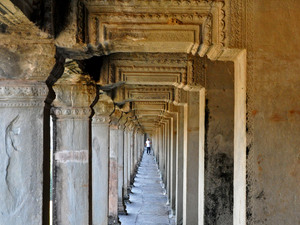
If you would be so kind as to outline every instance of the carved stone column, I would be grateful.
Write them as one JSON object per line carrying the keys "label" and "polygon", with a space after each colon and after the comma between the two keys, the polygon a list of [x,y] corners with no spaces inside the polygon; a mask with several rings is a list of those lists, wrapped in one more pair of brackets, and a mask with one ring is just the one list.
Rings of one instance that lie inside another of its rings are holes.
{"label": "carved stone column", "polygon": [[122,113],[119,109],[115,109],[114,113],[111,116],[110,131],[110,135],[109,168],[109,219],[108,224],[111,225],[120,224],[118,216],[118,164],[119,142],[119,131],[118,133],[119,125],[119,120],[121,117]]}
{"label": "carved stone column", "polygon": [[133,126],[134,126],[132,122],[130,122],[128,128],[128,160],[128,168],[127,172],[128,186],[128,193],[130,193],[132,183],[131,182],[131,178],[132,178],[131,174],[133,162],[132,154],[133,152]]}
{"label": "carved stone column", "polygon": [[43,159],[44,155],[43,146],[43,121],[44,101],[48,92],[48,88],[42,82],[24,81],[0,81],[0,177],[0,224],[42,224],[43,190]]}
{"label": "carved stone column", "polygon": [[89,144],[90,138],[89,133],[91,109],[90,106],[96,95],[96,89],[94,84],[88,75],[83,75],[75,62],[67,62],[64,73],[61,78],[57,81],[53,87],[56,95],[53,105],[52,111],[54,115],[54,178],[54,224],[64,225],[79,224],[89,224]]}
{"label": "carved stone column", "polygon": [[139,155],[140,157],[139,150],[139,129],[136,129],[135,138],[135,174],[136,174],[138,169],[139,163]]}
{"label": "carved stone column", "polygon": [[125,146],[124,141],[125,143],[124,131],[125,125],[124,127],[125,122],[126,124],[127,118],[124,112],[122,115],[122,117],[119,121],[118,140],[119,144],[118,149],[118,210],[119,214],[127,214],[126,208],[124,200],[124,191],[123,193],[124,185],[124,156]]}
{"label": "carved stone column", "polygon": [[108,96],[104,95],[100,95],[99,100],[93,108],[95,112],[92,122],[92,204],[93,224],[96,225],[108,224],[108,189],[109,185],[108,182],[109,160],[109,127],[110,119],[109,115],[114,111],[114,105],[112,101]]}
{"label": "carved stone column", "polygon": [[128,200],[129,199],[128,188],[127,190],[128,184],[128,154],[129,156],[128,152],[129,148],[128,149],[129,136],[129,132],[127,126],[125,126],[124,131],[124,169],[123,167],[124,174],[123,191],[123,196],[124,200]]}
{"label": "carved stone column", "polygon": [[132,187],[134,181],[134,177],[135,161],[135,156],[134,152],[135,148],[135,132],[134,134],[135,128],[133,127],[130,133],[130,139],[131,143],[130,148],[131,157],[130,155],[131,160],[130,173],[130,183]]}
{"label": "carved stone column", "polygon": [[138,139],[139,133],[138,134],[139,130],[140,129],[136,128],[134,134],[134,167],[133,176],[134,178],[137,172],[139,160],[139,147],[138,149],[139,141],[138,143],[139,137]]}
{"label": "carved stone column", "polygon": [[142,130],[139,136],[139,141],[140,145],[139,143],[139,149],[140,159],[139,160],[141,161],[143,156],[144,148],[144,137],[143,139],[144,136]]}

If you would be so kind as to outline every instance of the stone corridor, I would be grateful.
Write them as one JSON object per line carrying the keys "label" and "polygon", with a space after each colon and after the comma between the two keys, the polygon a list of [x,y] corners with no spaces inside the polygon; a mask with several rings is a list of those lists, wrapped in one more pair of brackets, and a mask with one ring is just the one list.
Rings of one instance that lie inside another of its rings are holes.
{"label": "stone corridor", "polygon": [[160,173],[157,164],[153,155],[147,155],[145,152],[137,172],[131,192],[129,202],[126,203],[126,206],[128,215],[119,215],[120,220],[122,225],[171,225],[175,224],[174,218],[169,216],[170,209],[167,204],[167,199],[165,190],[162,186],[162,181]]}
{"label": "stone corridor", "polygon": [[[100,225],[169,224],[188,225],[300,225],[300,100],[300,0],[58,0],[0,0],[0,225]],[[152,141],[153,155],[143,155],[146,138]]]}

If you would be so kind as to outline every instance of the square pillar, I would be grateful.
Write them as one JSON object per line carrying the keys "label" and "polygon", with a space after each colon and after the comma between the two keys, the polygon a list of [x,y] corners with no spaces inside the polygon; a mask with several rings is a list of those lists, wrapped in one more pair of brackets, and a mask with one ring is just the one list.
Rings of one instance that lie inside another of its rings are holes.
{"label": "square pillar", "polygon": [[120,118],[122,113],[118,110],[115,110],[113,114],[111,115],[110,134],[109,156],[109,219],[108,224],[111,225],[115,225],[120,224],[118,216],[118,182],[119,184],[118,175],[119,175],[118,171],[118,167],[119,145],[119,126],[118,122]]}
{"label": "square pillar", "polygon": [[184,106],[180,106],[178,107],[177,134],[177,141],[176,146],[177,144],[176,153],[176,196],[175,201],[176,199],[176,214],[175,219],[177,224],[182,224],[183,216],[183,163],[184,143],[184,119],[187,115],[184,115],[185,109],[184,111]]}
{"label": "square pillar", "polygon": [[118,210],[119,214],[127,214],[124,199],[124,191],[123,193],[124,185],[124,145],[124,125],[120,125],[119,127],[118,134],[118,140],[119,144],[118,149]]}
{"label": "square pillar", "polygon": [[200,150],[199,141],[199,115],[200,111],[199,106],[199,97],[200,95],[198,91],[188,91],[188,103],[185,107],[186,113],[185,123],[184,146],[184,159],[183,164],[184,168],[183,181],[183,224],[186,225],[194,224],[198,224],[198,192],[199,154],[199,148]]}
{"label": "square pillar", "polygon": [[0,224],[19,224],[38,225],[42,224],[43,200],[46,197],[46,208],[49,209],[49,196],[43,196],[43,187],[44,177],[43,179],[44,154],[49,154],[46,160],[50,160],[50,153],[43,149],[44,128],[43,125],[44,101],[48,93],[48,89],[44,82],[28,81],[14,81],[0,81],[0,178]]}
{"label": "square pillar", "polygon": [[90,128],[91,104],[94,100],[96,95],[96,87],[88,75],[82,75],[78,66],[74,61],[68,61],[66,65],[64,73],[61,78],[57,81],[53,87],[56,97],[54,101],[52,110],[54,117],[54,177],[53,185],[54,185],[53,201],[54,213],[53,218],[54,224],[64,225],[79,224],[88,224],[90,221],[89,192],[90,188],[89,177]]}
{"label": "square pillar", "polygon": [[99,100],[93,108],[95,112],[92,122],[92,220],[94,225],[108,225],[108,190],[109,186],[108,182],[109,160],[109,138],[110,132],[109,127],[110,119],[109,115],[113,112],[114,107],[113,102],[108,100],[104,101],[102,95],[100,95]]}
{"label": "square pillar", "polygon": [[129,133],[127,129],[127,127],[125,127],[124,132],[124,168],[123,172],[124,172],[123,191],[123,196],[124,200],[128,200],[129,199],[129,195],[127,187],[128,187],[128,155],[128,139]]}

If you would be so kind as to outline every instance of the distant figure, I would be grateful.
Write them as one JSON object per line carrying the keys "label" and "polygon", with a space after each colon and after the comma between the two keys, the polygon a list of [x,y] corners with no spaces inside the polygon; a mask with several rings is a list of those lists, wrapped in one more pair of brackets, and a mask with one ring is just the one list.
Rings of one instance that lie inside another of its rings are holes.
{"label": "distant figure", "polygon": [[149,139],[148,137],[146,142],[145,145],[147,148],[147,154],[149,155],[151,152],[151,141]]}

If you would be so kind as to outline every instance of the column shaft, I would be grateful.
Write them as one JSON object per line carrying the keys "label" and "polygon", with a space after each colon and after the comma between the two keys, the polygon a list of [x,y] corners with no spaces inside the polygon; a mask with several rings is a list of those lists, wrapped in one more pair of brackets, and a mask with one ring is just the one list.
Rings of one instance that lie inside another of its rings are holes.
{"label": "column shaft", "polygon": [[118,138],[119,142],[118,151],[118,210],[119,214],[126,214],[126,212],[124,200],[123,186],[124,184],[124,146],[124,127],[120,125],[120,129],[118,131]]}
{"label": "column shaft", "polygon": [[52,111],[55,116],[54,125],[54,179],[53,183],[54,187],[54,198],[53,205],[54,219],[54,224],[64,225],[77,224],[89,224],[92,218],[89,217],[90,213],[89,205],[90,187],[89,181],[90,135],[90,119],[91,111],[90,104],[94,101],[96,94],[96,88],[89,76],[80,74],[80,69],[76,62],[72,61],[68,61],[65,66],[65,71],[61,78],[57,81],[53,87],[56,97],[54,101]]}
{"label": "column shaft", "polygon": [[[89,167],[88,163],[89,155],[89,117],[92,111],[88,108],[84,109],[75,109],[79,111],[85,116],[75,118],[75,111],[73,117],[69,117],[68,111],[72,109],[55,109],[55,115],[60,116],[54,120],[55,128],[54,135],[55,133],[54,164],[54,215],[54,222],[57,224],[73,224],[77,223],[82,224],[89,224]],[[66,115],[66,117],[60,117],[62,115]]]}
{"label": "column shaft", "polygon": [[183,191],[183,225],[198,224],[198,191],[199,155],[199,96],[199,92],[188,92],[188,107],[186,108],[187,112],[187,118],[185,118],[185,133],[184,162],[184,177],[183,184],[184,182]]}
{"label": "column shaft", "polygon": [[127,129],[125,129],[124,134],[124,182],[123,186],[124,200],[128,200],[129,198],[127,187],[128,187],[128,133]]}
{"label": "column shaft", "polygon": [[109,166],[109,220],[108,224],[110,225],[119,224],[118,213],[118,154],[119,148],[118,150],[119,145],[118,128],[116,125],[111,125],[110,128],[110,135]]}
{"label": "column shaft", "polygon": [[92,126],[92,178],[92,190],[93,192],[92,197],[92,201],[93,225],[108,225],[108,191],[109,183],[108,185],[109,155],[109,117],[104,118],[94,118]]}
{"label": "column shaft", "polygon": [[[43,169],[44,153],[48,161],[50,157],[49,149],[43,150],[43,138],[44,136],[43,123],[44,101],[48,91],[47,87],[43,83],[23,81],[25,82],[15,81],[1,81],[0,84],[0,177],[0,224],[19,224],[38,225],[42,224],[43,198],[46,198],[47,210],[49,203],[49,196],[43,196]],[[49,167],[48,169],[48,177],[49,175]],[[49,123],[49,117],[47,122]]]}
{"label": "column shaft", "polygon": [[183,106],[180,106],[178,110],[178,118],[177,125],[178,129],[177,136],[176,160],[176,212],[176,223],[178,224],[182,224],[183,214],[183,162],[184,144],[184,140],[185,134],[184,136],[185,131],[184,124],[184,118],[187,116],[183,114],[185,111]]}

